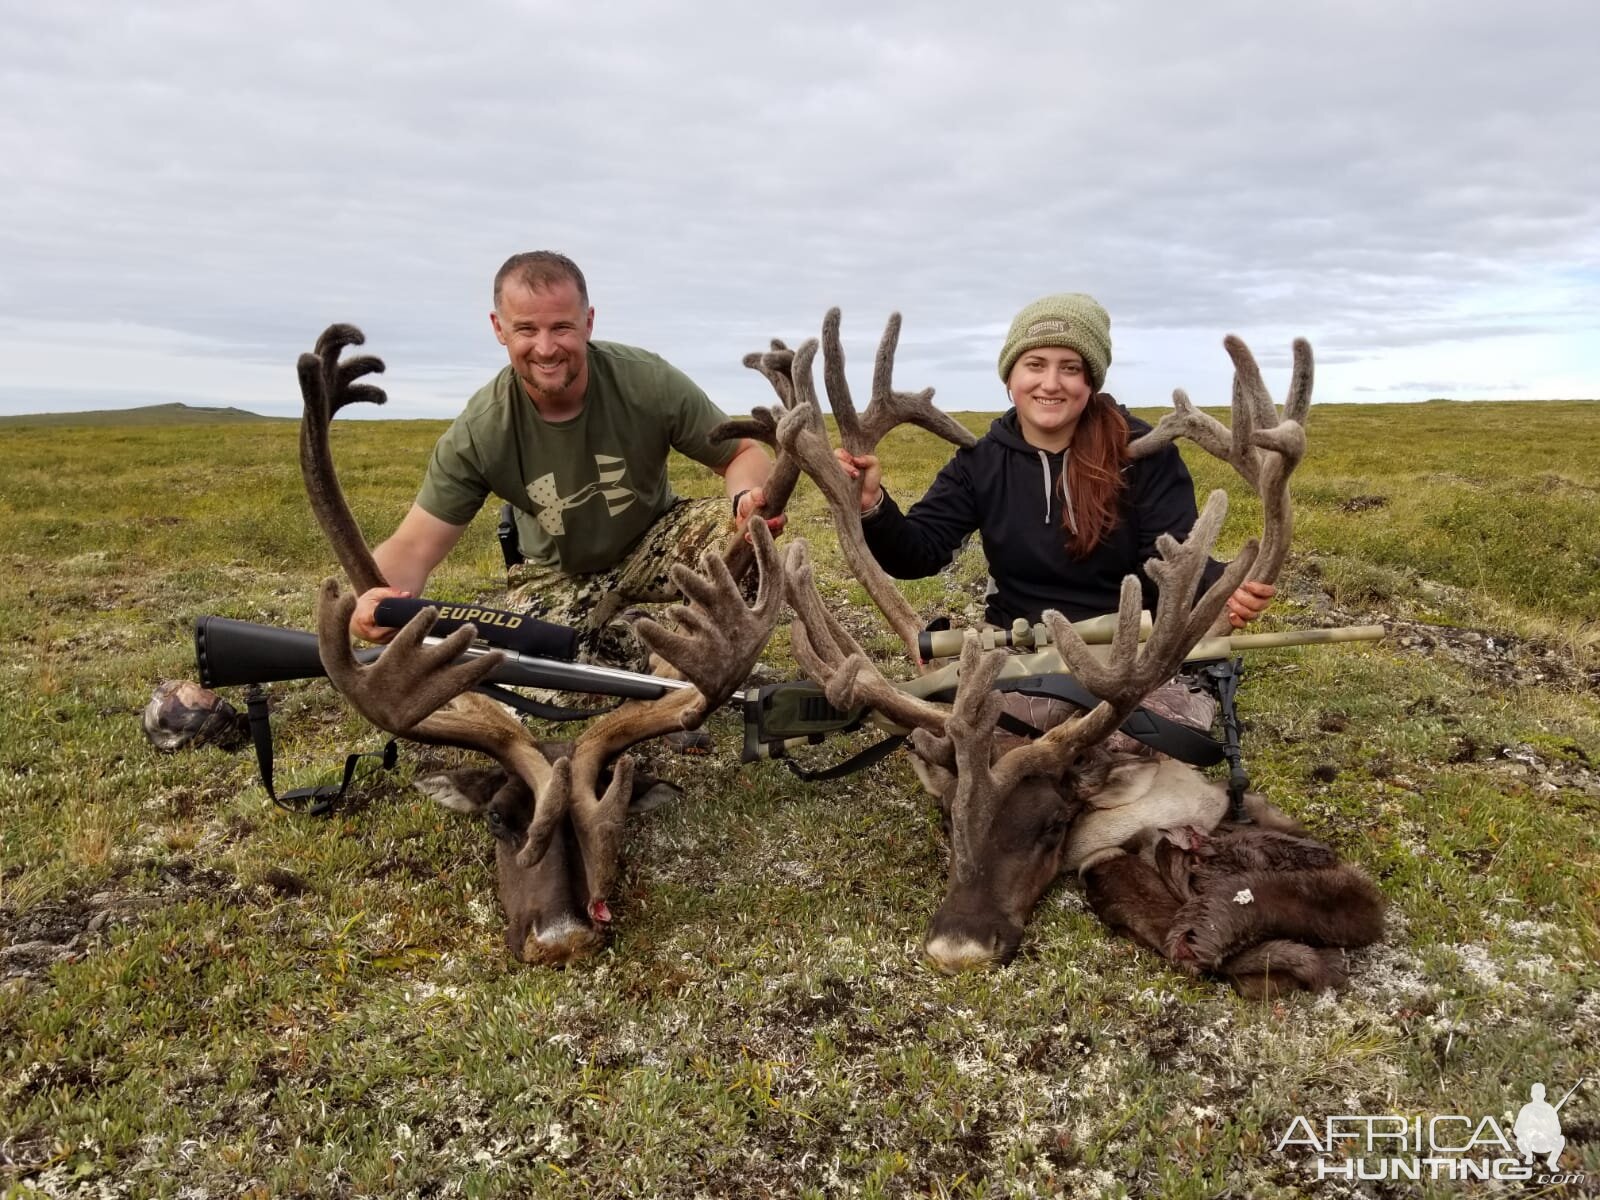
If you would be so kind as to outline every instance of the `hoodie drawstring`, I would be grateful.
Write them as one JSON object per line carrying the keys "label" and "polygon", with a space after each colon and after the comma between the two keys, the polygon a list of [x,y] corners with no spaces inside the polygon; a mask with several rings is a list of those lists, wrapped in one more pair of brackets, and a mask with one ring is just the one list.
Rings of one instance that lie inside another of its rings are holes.
{"label": "hoodie drawstring", "polygon": [[[1069,531],[1073,533],[1077,532],[1075,514],[1068,484],[1068,465],[1070,457],[1070,446],[1063,453],[1063,461],[1059,478],[1064,500],[1065,514]],[[1044,520],[1046,525],[1051,524],[1052,494],[1052,482],[1049,474],[1048,455],[1044,450],[1038,450],[1043,477],[1046,506]]]}
{"label": "hoodie drawstring", "polygon": [[1066,517],[1069,531],[1075,535],[1077,531],[1076,518],[1068,481],[1068,465],[1070,457],[1070,447],[1063,452],[1063,461],[1060,476],[1061,488],[1063,493]]}

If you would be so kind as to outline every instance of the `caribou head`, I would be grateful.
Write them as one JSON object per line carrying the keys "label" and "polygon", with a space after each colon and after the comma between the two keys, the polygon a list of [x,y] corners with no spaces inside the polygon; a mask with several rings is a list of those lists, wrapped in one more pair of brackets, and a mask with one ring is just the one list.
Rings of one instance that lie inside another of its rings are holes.
{"label": "caribou head", "polygon": [[760,577],[753,604],[747,604],[725,558],[707,553],[696,572],[674,565],[671,576],[687,603],[668,609],[666,625],[647,619],[637,622],[638,635],[657,658],[693,686],[673,690],[657,700],[630,700],[590,723],[571,743],[541,743],[499,703],[474,690],[501,660],[496,653],[458,662],[477,632],[470,625],[433,644],[426,640],[436,614],[426,609],[405,626],[373,662],[358,663],[350,645],[349,623],[358,593],[384,583],[338,485],[327,438],[331,418],[349,402],[383,403],[383,391],[357,380],[384,367],[370,355],[339,361],[342,350],[365,339],[352,325],[334,325],[298,363],[305,412],[301,433],[302,470],[313,508],[354,590],[343,594],[335,578],[323,581],[318,606],[319,648],[329,678],[358,711],[377,727],[413,741],[478,750],[498,762],[501,771],[456,773],[422,782],[422,790],[448,807],[483,816],[495,838],[499,895],[508,918],[507,943],[512,954],[528,962],[565,962],[591,952],[602,943],[617,874],[628,808],[652,793],[655,783],[636,772],[627,748],[673,730],[695,728],[745,680],[783,609],[781,564],[764,521],[750,522],[748,548]]}

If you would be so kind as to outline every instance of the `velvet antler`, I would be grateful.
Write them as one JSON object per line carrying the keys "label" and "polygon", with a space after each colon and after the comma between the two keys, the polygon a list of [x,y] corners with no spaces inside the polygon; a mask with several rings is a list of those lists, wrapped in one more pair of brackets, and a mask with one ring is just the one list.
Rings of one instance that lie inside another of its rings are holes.
{"label": "velvet antler", "polygon": [[[1251,580],[1275,584],[1286,559],[1294,525],[1288,482],[1306,449],[1305,426],[1309,411],[1314,375],[1313,352],[1307,340],[1297,338],[1293,344],[1293,371],[1281,417],[1276,408],[1253,355],[1242,339],[1228,334],[1223,343],[1234,364],[1231,429],[1194,406],[1183,388],[1173,392],[1174,411],[1165,415],[1154,429],[1130,445],[1130,455],[1137,460],[1184,436],[1215,457],[1230,464],[1260,498],[1263,506],[1263,530],[1261,548]],[[1225,633],[1230,625],[1224,612],[1213,622],[1212,633]]]}

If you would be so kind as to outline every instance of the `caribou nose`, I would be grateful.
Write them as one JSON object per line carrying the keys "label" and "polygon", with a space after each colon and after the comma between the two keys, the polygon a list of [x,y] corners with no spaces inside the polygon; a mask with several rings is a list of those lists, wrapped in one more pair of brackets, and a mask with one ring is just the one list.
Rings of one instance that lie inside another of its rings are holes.
{"label": "caribou nose", "polygon": [[925,957],[934,968],[942,973],[951,975],[971,970],[984,969],[993,963],[995,956],[993,945],[964,935],[939,934],[929,938],[924,947]]}
{"label": "caribou nose", "polygon": [[571,962],[594,953],[604,943],[603,935],[593,926],[576,918],[565,917],[542,928],[534,929],[524,941],[522,958],[525,963],[540,965],[558,965]]}
{"label": "caribou nose", "polygon": [[975,933],[971,931],[938,931],[930,933],[924,945],[924,954],[934,968],[945,974],[952,974],[1004,965],[1015,953],[1020,943],[1021,930],[997,929],[984,933]]}

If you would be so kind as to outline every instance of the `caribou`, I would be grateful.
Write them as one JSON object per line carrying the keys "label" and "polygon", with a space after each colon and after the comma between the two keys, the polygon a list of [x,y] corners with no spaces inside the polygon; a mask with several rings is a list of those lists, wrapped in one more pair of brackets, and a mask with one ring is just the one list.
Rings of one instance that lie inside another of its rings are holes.
{"label": "caribou", "polygon": [[[1080,875],[1093,911],[1112,929],[1130,935],[1186,972],[1219,974],[1248,996],[1343,985],[1343,950],[1381,937],[1383,900],[1369,880],[1257,794],[1247,797],[1248,824],[1229,824],[1226,789],[1179,762],[1113,750],[1107,742],[1151,690],[1171,678],[1199,639],[1226,628],[1225,600],[1245,578],[1274,583],[1286,557],[1293,523],[1287,480],[1303,455],[1312,381],[1312,350],[1299,339],[1285,409],[1280,415],[1246,344],[1231,335],[1224,342],[1235,368],[1231,428],[1195,408],[1182,390],[1174,392],[1174,411],[1129,448],[1137,458],[1182,435],[1232,466],[1262,501],[1264,535],[1248,541],[1211,587],[1196,593],[1227,509],[1227,492],[1212,491],[1186,541],[1163,536],[1146,570],[1160,593],[1149,638],[1141,642],[1141,588],[1134,577],[1124,579],[1115,635],[1106,654],[1089,648],[1060,613],[1043,615],[1063,662],[1100,702],[1021,744],[996,728],[1006,699],[995,687],[1005,651],[983,651],[974,632],[964,639],[955,701],[947,707],[897,690],[821,600],[804,541],[792,541],[784,558],[795,657],[836,708],[849,710],[865,705],[911,733],[912,765],[939,803],[950,852],[945,894],[924,938],[924,956],[942,972],[1004,965],[1016,954],[1033,907],[1062,873]],[[790,351],[779,342],[759,366],[778,392],[784,408],[736,431],[767,440],[811,478],[825,497],[845,562],[922,672],[917,615],[865,546],[856,488],[832,453],[812,378],[817,342]],[[846,382],[837,308],[824,319],[824,386],[846,451],[868,455],[897,424],[915,423],[957,444],[970,444],[973,435],[932,405],[932,391],[898,392],[891,382],[900,318],[892,316],[878,350],[868,410],[859,417]]]}
{"label": "caribou", "polygon": [[[474,690],[502,659],[497,652],[457,662],[477,632],[469,625],[432,644],[425,641],[437,613],[429,608],[417,614],[370,664],[356,661],[348,626],[358,594],[385,583],[338,484],[328,439],[331,419],[350,403],[384,403],[383,390],[360,379],[383,370],[382,360],[367,354],[341,360],[343,349],[365,342],[357,327],[341,324],[329,327],[297,365],[304,406],[300,446],[302,471],[312,509],[353,589],[346,593],[332,576],[322,583],[318,600],[319,653],[334,686],[368,722],[400,738],[486,753],[499,768],[470,768],[420,780],[419,789],[446,807],[482,816],[495,838],[498,894],[507,916],[507,950],[523,962],[560,965],[592,953],[605,941],[628,811],[655,797],[663,785],[636,770],[629,748],[670,731],[696,728],[744,682],[784,609],[783,568],[764,520],[751,520],[748,541],[737,537],[722,555],[707,552],[697,571],[674,565],[671,578],[687,603],[669,608],[666,625],[645,617],[635,626],[659,670],[692,684],[653,700],[629,700],[594,720],[571,742],[541,742],[499,703]],[[780,461],[767,490],[769,516],[781,510],[798,475]],[[753,600],[747,604],[737,575],[748,564],[757,572]]]}

